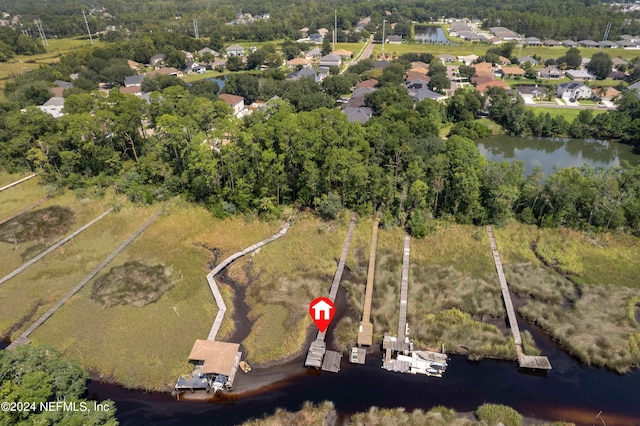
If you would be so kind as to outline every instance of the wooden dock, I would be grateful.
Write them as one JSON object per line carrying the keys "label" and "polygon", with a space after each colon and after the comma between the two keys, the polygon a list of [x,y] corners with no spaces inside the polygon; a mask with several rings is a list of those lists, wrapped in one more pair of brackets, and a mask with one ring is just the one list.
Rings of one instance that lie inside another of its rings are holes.
{"label": "wooden dock", "polygon": [[78,235],[103,218],[114,209],[110,208],[99,216],[64,238],[47,249],[35,257],[0,279],[0,284],[2,284],[25,270],[52,252]]}
{"label": "wooden dock", "polygon": [[[351,219],[349,227],[337,269],[331,285],[329,298],[334,302],[336,297],[346,261],[353,232],[354,231],[357,217],[356,213],[353,213]],[[305,360],[305,367],[311,367],[320,368],[323,366],[322,361],[327,351],[325,341],[327,329],[325,332],[318,331],[316,339],[311,344]],[[336,372],[338,371],[326,370]]]}
{"label": "wooden dock", "polygon": [[214,341],[224,318],[226,311],[226,306],[214,278],[215,274],[216,275],[230,264],[237,259],[266,245],[285,235],[289,228],[290,223],[286,222],[281,230],[277,233],[268,238],[250,246],[241,251],[231,255],[214,267],[212,271],[206,276],[209,285],[215,300],[218,307],[218,313],[217,313],[209,333],[207,340]]}
{"label": "wooden dock", "polygon": [[30,343],[28,336],[32,333],[50,317],[65,303],[92,279],[124,249],[132,242],[149,226],[161,215],[159,211],[137,230],[114,251],[102,262],[95,268],[78,284],[44,314],[16,339],[9,345],[7,349],[12,349]]}
{"label": "wooden dock", "polygon": [[0,188],[0,192],[1,192],[19,184],[28,180],[36,176],[37,174],[38,173],[34,173],[30,175],[17,181],[11,183],[7,185]]}
{"label": "wooden dock", "polygon": [[513,335],[520,367],[533,369],[548,370],[552,368],[547,356],[529,356],[525,355],[522,349],[522,341],[515,312],[508,287],[501,260],[491,225],[487,225],[487,231],[490,242],[495,265],[501,289],[510,328]]}
{"label": "wooden dock", "polygon": [[362,320],[361,321],[357,338],[357,345],[371,346],[373,342],[373,325],[370,319],[375,273],[376,252],[377,244],[377,240],[380,218],[378,214],[373,224],[371,240],[367,280],[366,286]]}
{"label": "wooden dock", "polygon": [[399,314],[398,335],[398,340],[404,341],[407,333],[406,324],[406,320],[408,297],[408,288],[410,249],[410,235],[405,234],[404,242],[403,259],[401,282],[400,305]]}

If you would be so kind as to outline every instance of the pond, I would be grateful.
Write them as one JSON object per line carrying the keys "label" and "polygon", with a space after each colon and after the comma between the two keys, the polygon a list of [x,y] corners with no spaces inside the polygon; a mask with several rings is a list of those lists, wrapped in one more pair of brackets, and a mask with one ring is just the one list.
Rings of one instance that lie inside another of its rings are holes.
{"label": "pond", "polygon": [[450,42],[447,38],[444,32],[440,26],[422,26],[416,25],[414,31],[414,39],[417,41],[421,41],[427,43],[445,44],[449,44]]}
{"label": "pond", "polygon": [[476,141],[477,147],[488,161],[508,161],[521,160],[525,162],[526,174],[530,174],[536,166],[540,166],[546,175],[552,174],[555,168],[580,167],[586,164],[594,168],[599,167],[606,168],[620,164],[623,159],[634,165],[640,163],[640,155],[634,153],[631,146],[614,142],[591,140],[567,139],[557,138],[553,139],[528,137],[528,138],[500,135]]}

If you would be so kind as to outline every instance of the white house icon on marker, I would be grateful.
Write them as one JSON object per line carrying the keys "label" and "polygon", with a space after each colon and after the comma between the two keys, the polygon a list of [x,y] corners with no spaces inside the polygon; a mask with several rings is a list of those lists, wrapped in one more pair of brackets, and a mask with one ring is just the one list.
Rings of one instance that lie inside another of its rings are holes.
{"label": "white house icon on marker", "polygon": [[333,307],[327,303],[323,300],[320,301],[311,307],[314,312],[314,320],[322,320],[321,316],[321,312],[324,313],[324,320],[330,320],[330,312]]}

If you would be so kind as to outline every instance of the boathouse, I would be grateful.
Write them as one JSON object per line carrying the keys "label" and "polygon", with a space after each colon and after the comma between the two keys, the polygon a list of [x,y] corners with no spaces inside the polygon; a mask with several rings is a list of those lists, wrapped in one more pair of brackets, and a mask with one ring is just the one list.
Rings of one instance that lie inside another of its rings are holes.
{"label": "boathouse", "polygon": [[242,353],[239,350],[239,344],[233,343],[204,340],[197,339],[194,344],[188,359],[196,363],[196,368],[191,375],[180,376],[175,386],[176,391],[194,390],[211,390],[216,391],[231,388],[239,365]]}

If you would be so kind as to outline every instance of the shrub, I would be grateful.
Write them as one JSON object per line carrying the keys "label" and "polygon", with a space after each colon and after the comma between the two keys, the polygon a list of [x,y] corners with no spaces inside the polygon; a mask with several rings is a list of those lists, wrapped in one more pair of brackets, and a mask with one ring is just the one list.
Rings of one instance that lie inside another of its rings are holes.
{"label": "shrub", "polygon": [[485,422],[490,426],[501,424],[508,426],[519,426],[523,424],[523,419],[522,415],[512,408],[507,406],[496,404],[484,404],[476,409],[476,415],[478,419]]}

